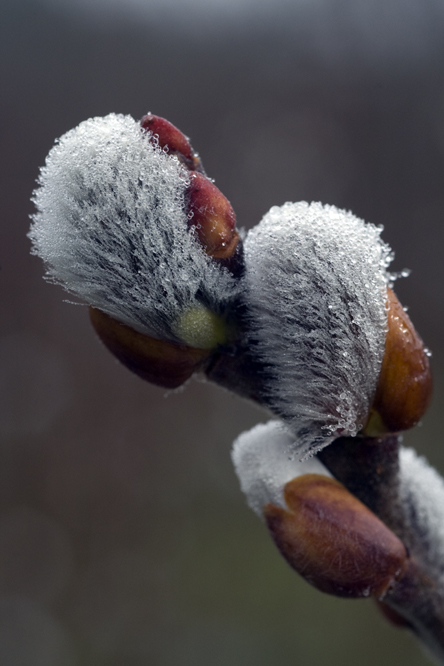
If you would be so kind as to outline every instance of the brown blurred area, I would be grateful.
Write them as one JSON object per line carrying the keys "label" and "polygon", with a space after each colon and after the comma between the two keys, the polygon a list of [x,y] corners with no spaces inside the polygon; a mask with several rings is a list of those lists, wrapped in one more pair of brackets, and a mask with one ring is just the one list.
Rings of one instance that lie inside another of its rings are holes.
{"label": "brown blurred area", "polygon": [[42,262],[29,254],[30,197],[39,169],[55,138],[88,117],[121,111],[138,118],[148,111],[165,116],[190,136],[209,173],[234,206],[240,226],[252,227],[273,204],[312,199],[352,210],[356,215],[385,227],[383,236],[396,251],[395,269],[412,268],[412,276],[397,283],[396,290],[433,355],[435,399],[423,425],[404,438],[444,472],[444,449],[441,443],[444,364],[443,228],[444,190],[444,14],[432,0],[350,2],[326,0],[310,13],[291,4],[278,3],[272,13],[257,17],[250,2],[251,19],[200,22],[169,18],[154,7],[133,18],[122,13],[107,18],[32,0],[3,0],[0,6],[0,205],[0,663],[4,666],[193,666],[391,665],[416,666],[429,663],[409,635],[386,626],[369,601],[344,601],[322,595],[297,578],[275,551],[264,528],[246,506],[230,463],[230,444],[237,434],[267,417],[248,404],[208,384],[193,380],[183,391],[168,395],[131,375],[110,356],[94,336],[85,308],[69,304],[62,289],[44,283]]}

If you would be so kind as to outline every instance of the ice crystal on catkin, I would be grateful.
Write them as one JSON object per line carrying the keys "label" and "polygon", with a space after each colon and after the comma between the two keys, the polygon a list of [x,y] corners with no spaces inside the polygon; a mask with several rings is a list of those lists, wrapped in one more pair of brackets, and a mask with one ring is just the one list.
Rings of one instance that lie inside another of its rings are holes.
{"label": "ice crystal on catkin", "polygon": [[275,414],[283,418],[295,435],[294,449],[299,457],[316,452],[340,435],[354,436],[364,425],[375,391],[383,357],[387,323],[387,287],[389,276],[386,270],[392,257],[389,247],[380,240],[380,229],[359,219],[350,213],[331,206],[299,202],[272,208],[257,226],[248,233],[245,243],[246,272],[244,297],[249,328],[249,346],[261,361],[267,377],[264,387],[265,398]]}
{"label": "ice crystal on catkin", "polygon": [[153,137],[143,132],[139,124],[129,116],[111,114],[105,117],[89,119],[60,138],[49,154],[41,172],[34,198],[37,209],[30,234],[34,250],[46,262],[49,278],[63,286],[82,300],[141,332],[163,339],[181,341],[176,328],[178,319],[186,309],[204,306],[218,313],[236,290],[235,280],[226,270],[210,260],[188,226],[184,197],[188,182],[188,173],[178,160],[157,146]]}

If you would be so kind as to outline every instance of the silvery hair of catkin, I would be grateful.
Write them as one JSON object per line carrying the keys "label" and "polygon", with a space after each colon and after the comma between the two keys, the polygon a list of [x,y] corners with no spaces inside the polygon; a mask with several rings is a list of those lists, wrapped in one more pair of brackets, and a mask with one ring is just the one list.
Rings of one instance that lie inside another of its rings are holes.
{"label": "silvery hair of catkin", "polygon": [[330,473],[319,460],[316,455],[301,462],[294,457],[290,459],[289,454],[294,444],[294,438],[282,421],[273,420],[265,424],[258,424],[250,430],[239,435],[233,443],[231,458],[242,490],[246,496],[249,507],[263,520],[263,510],[266,504],[272,503],[285,509],[284,492],[284,485],[296,477],[306,474],[319,474],[330,477]]}
{"label": "silvery hair of catkin", "polygon": [[387,268],[392,258],[391,250],[380,238],[381,229],[366,223],[348,212],[316,203],[299,202],[272,208],[257,226],[248,233],[245,242],[245,256],[246,266],[244,300],[248,330],[248,345],[261,361],[268,380],[263,382],[264,400],[275,414],[283,419],[296,438],[292,449],[299,458],[313,454],[341,435],[355,436],[365,423],[375,391],[383,357],[387,327],[387,288],[390,278]]}
{"label": "silvery hair of catkin", "polygon": [[175,332],[175,323],[185,309],[203,305],[218,313],[233,296],[238,288],[235,280],[228,271],[212,262],[188,227],[185,203],[185,193],[188,183],[188,173],[176,158],[157,146],[152,137],[143,132],[138,122],[129,116],[111,114],[107,116],[89,119],[60,138],[50,152],[40,174],[33,200],[37,208],[29,235],[33,244],[33,252],[46,262],[48,279],[62,285],[83,302],[100,309],[116,319],[148,335],[180,342]]}
{"label": "silvery hair of catkin", "polygon": [[[289,460],[289,452],[294,446],[294,438],[283,422],[274,420],[264,424],[258,424],[250,430],[239,435],[233,444],[232,459],[242,490],[245,494],[249,505],[262,520],[264,508],[269,502],[285,509],[284,488],[289,481],[304,474],[316,474],[331,477],[330,473],[316,456],[312,457],[301,462],[294,457]],[[401,532],[397,534],[410,551],[427,563],[427,567],[437,581],[444,581],[444,480],[428,463],[412,449],[401,446],[399,452],[399,469],[398,473],[399,503],[398,509],[403,517],[398,527]]]}
{"label": "silvery hair of catkin", "polygon": [[182,342],[177,324],[185,310],[203,306],[220,315],[242,295],[245,328],[242,341],[264,368],[263,401],[284,421],[295,437],[294,451],[301,457],[315,452],[340,435],[354,436],[364,424],[375,390],[383,356],[387,321],[386,304],[387,268],[391,259],[390,249],[380,240],[380,229],[334,207],[302,202],[272,208],[259,224],[248,233],[245,243],[245,276],[236,280],[227,270],[208,257],[188,223],[186,200],[189,174],[176,157],[170,155],[129,116],[112,114],[87,120],[61,137],[50,152],[33,196],[37,209],[29,235],[33,244],[33,252],[45,260],[49,280],[59,283],[86,303],[141,332],[163,339]]}
{"label": "silvery hair of catkin", "polygon": [[400,505],[403,513],[404,523],[403,542],[412,552],[421,553],[421,557],[427,562],[427,569],[440,584],[444,584],[444,480],[435,469],[431,467],[424,457],[418,456],[413,449],[401,447],[400,452],[399,485]]}

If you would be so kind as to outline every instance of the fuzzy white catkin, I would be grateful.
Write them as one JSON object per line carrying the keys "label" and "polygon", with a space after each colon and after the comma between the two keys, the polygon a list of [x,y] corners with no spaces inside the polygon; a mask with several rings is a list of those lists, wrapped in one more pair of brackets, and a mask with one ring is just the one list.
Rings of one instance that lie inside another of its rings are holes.
{"label": "fuzzy white catkin", "polygon": [[175,157],[170,156],[156,145],[131,116],[111,115],[89,119],[60,138],[47,157],[46,166],[42,168],[34,198],[37,209],[29,235],[33,244],[33,252],[45,260],[50,280],[61,284],[84,302],[102,310],[139,331],[158,338],[180,341],[174,324],[187,308],[205,306],[218,313],[237,290],[236,282],[228,272],[211,261],[188,228],[184,197],[189,175]]}
{"label": "fuzzy white catkin", "polygon": [[[310,473],[320,474],[331,478],[331,474],[316,456],[300,462],[288,453],[294,448],[294,438],[281,421],[271,421],[265,424],[260,424],[241,434],[233,444],[232,459],[242,490],[251,509],[263,520],[263,510],[266,504],[271,503],[286,509],[283,493],[285,484],[299,476]],[[399,507],[403,515],[400,537],[411,552],[427,562],[427,568],[433,575],[436,580],[444,584],[444,479],[428,463],[423,457],[418,456],[413,449],[400,447],[399,460]]]}
{"label": "fuzzy white catkin", "polygon": [[242,490],[246,496],[248,505],[263,520],[263,507],[270,502],[285,509],[283,490],[286,483],[294,478],[303,474],[313,473],[331,476],[329,472],[316,457],[301,462],[290,456],[290,452],[293,447],[294,438],[281,421],[270,421],[265,424],[260,424],[248,431],[241,434],[233,444],[232,459]]}
{"label": "fuzzy white catkin", "polygon": [[208,257],[188,225],[185,196],[189,181],[187,169],[153,142],[132,117],[113,114],[87,120],[60,138],[49,154],[33,197],[37,208],[29,234],[34,252],[46,262],[48,277],[93,306],[137,330],[158,338],[180,342],[187,341],[181,327],[187,312],[198,312],[202,307],[222,315],[241,294],[243,300],[242,345],[262,364],[262,400],[276,416],[283,419],[293,434],[293,451],[300,457],[312,454],[340,435],[355,435],[365,423],[375,390],[384,351],[387,320],[386,305],[387,268],[392,254],[380,238],[380,229],[334,207],[302,202],[273,208],[245,238],[245,276],[238,279]]}
{"label": "fuzzy white catkin", "polygon": [[[433,467],[429,465],[425,458],[418,456],[413,449],[401,447],[400,452],[399,491],[405,524],[405,529],[402,538],[408,548],[415,552],[420,548],[422,557],[427,561],[427,569],[440,584],[444,584],[444,480]],[[420,544],[410,542],[412,535],[419,535],[421,540]]]}
{"label": "fuzzy white catkin", "polygon": [[294,435],[294,450],[300,458],[315,453],[340,435],[354,436],[365,424],[376,387],[383,357],[387,327],[386,290],[390,278],[387,268],[392,258],[390,248],[380,240],[380,229],[359,219],[350,213],[331,206],[301,202],[272,208],[259,224],[248,233],[245,243],[246,270],[244,299],[249,327],[248,345],[262,362],[267,379],[264,383],[264,397],[274,413],[283,419]]}

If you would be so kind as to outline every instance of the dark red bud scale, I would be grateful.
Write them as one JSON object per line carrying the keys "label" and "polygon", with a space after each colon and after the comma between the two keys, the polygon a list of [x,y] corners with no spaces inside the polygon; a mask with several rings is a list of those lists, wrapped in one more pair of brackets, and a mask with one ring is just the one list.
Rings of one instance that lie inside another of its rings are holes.
{"label": "dark red bud scale", "polygon": [[[240,238],[236,228],[236,217],[233,209],[229,201],[215,185],[204,174],[200,159],[193,149],[187,137],[177,128],[164,118],[151,114],[146,114],[140,121],[142,128],[157,138],[158,144],[161,148],[168,147],[168,155],[175,155],[190,172],[190,184],[186,193],[186,205],[188,212],[189,226],[195,230],[196,235],[207,254],[214,259],[221,261],[230,270],[234,273],[238,272],[237,263],[241,262],[241,257],[236,262],[235,254],[239,244]],[[228,261],[233,259],[235,263]]]}
{"label": "dark red bud scale", "polygon": [[226,259],[232,256],[239,241],[239,235],[236,229],[236,217],[233,209],[229,201],[215,185],[204,175],[193,171],[190,176],[190,184],[186,195],[189,212],[189,225],[195,229],[196,234],[208,255],[215,259]]}
{"label": "dark red bud scale", "polygon": [[193,149],[187,137],[177,128],[172,123],[161,117],[151,114],[147,114],[140,121],[141,126],[146,132],[150,131],[154,137],[157,137],[158,145],[162,148],[168,147],[168,154],[177,156],[180,161],[191,171],[203,171],[200,159]]}

